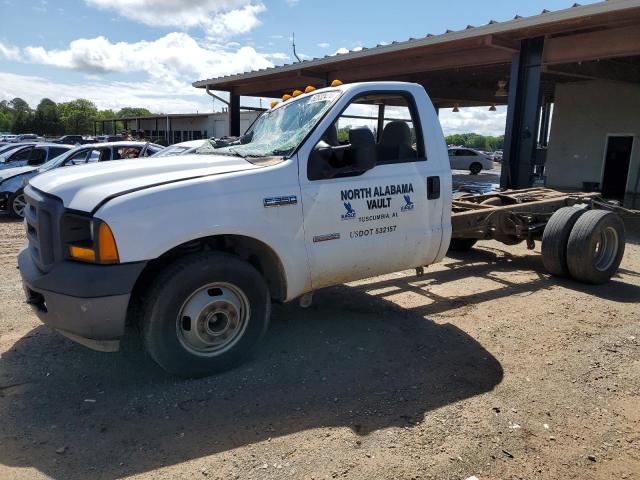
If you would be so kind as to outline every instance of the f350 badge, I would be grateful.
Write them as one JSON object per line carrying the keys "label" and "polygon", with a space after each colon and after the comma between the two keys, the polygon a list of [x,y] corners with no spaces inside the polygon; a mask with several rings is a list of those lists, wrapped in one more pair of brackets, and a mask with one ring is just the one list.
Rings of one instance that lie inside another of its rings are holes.
{"label": "f350 badge", "polygon": [[263,199],[263,204],[264,208],[268,208],[275,207],[295,205],[297,204],[297,196],[279,196],[275,197],[268,197]]}

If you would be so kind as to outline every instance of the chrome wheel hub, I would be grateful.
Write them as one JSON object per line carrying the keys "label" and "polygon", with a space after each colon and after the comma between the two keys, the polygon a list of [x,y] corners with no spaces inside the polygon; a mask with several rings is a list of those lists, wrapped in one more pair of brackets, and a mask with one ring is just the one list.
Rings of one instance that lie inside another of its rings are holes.
{"label": "chrome wheel hub", "polygon": [[202,356],[213,356],[218,355],[228,350],[235,345],[245,331],[250,313],[248,300],[245,294],[236,286],[225,283],[212,283],[199,288],[189,296],[181,308],[177,320],[177,331],[178,337],[183,347],[194,354]]}
{"label": "chrome wheel hub", "polygon": [[616,258],[619,247],[619,239],[617,231],[611,227],[607,227],[600,233],[600,237],[596,243],[593,254],[595,263],[595,268],[600,271],[605,271],[611,267]]}

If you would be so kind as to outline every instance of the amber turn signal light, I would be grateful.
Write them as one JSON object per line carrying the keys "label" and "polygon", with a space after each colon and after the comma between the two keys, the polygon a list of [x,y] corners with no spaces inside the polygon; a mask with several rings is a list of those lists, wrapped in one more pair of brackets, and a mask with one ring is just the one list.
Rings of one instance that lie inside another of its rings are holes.
{"label": "amber turn signal light", "polygon": [[105,222],[99,224],[98,233],[98,250],[100,263],[117,263],[119,260],[119,256],[114,236],[109,226]]}

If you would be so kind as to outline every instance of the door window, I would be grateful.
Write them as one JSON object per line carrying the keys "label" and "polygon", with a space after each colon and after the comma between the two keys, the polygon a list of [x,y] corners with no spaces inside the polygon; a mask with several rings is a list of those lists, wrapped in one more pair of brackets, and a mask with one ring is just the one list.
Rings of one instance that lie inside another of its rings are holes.
{"label": "door window", "polygon": [[56,147],[51,147],[49,150],[49,154],[48,159],[52,159],[68,151],[68,149]]}
{"label": "door window", "polygon": [[110,159],[110,150],[107,148],[101,148],[99,149],[94,149],[90,151],[87,161],[88,163],[92,163],[101,161],[105,161]]}
{"label": "door window", "polygon": [[119,147],[114,158],[115,159],[127,159],[138,158],[143,147]]}
{"label": "door window", "polygon": [[23,149],[15,153],[10,157],[9,161],[14,161],[27,160],[29,157],[33,148],[34,147],[30,147]]}
{"label": "door window", "polygon": [[42,164],[46,159],[46,153],[47,153],[45,148],[34,148],[31,152],[27,161],[27,165],[32,166],[38,166]]}
{"label": "door window", "polygon": [[83,150],[79,152],[78,152],[70,157],[65,164],[65,165],[69,166],[74,165],[78,165],[86,163],[87,151],[88,150]]}
{"label": "door window", "polygon": [[404,95],[384,93],[385,94],[368,94],[357,98],[344,110],[333,124],[329,127],[313,150],[308,163],[308,179],[313,180],[359,175],[378,165],[394,164],[425,160],[423,141],[416,128],[418,121],[415,107]]}

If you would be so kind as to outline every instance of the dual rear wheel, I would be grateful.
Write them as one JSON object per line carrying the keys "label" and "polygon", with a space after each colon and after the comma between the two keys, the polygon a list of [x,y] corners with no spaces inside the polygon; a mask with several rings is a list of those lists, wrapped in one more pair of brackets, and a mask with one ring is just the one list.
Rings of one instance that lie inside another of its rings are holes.
{"label": "dual rear wheel", "polygon": [[542,258],[544,266],[551,274],[561,277],[570,277],[577,281],[592,284],[602,284],[609,280],[619,268],[625,249],[625,230],[623,221],[616,213],[603,210],[586,210],[574,207],[564,207],[553,214],[544,230],[542,242]]}

